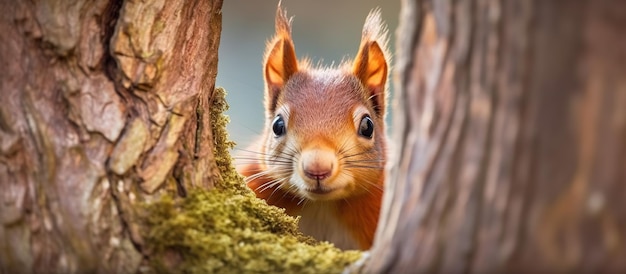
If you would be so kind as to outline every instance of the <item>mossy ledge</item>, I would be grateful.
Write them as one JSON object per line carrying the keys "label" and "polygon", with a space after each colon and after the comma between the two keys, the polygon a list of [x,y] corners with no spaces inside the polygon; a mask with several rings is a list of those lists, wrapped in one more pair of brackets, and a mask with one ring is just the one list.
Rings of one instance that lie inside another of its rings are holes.
{"label": "mossy ledge", "polygon": [[340,250],[328,243],[320,243],[298,232],[296,219],[286,215],[282,209],[268,205],[262,200],[256,198],[253,192],[246,187],[241,176],[235,171],[229,151],[235,144],[227,138],[226,125],[229,119],[222,113],[229,108],[225,100],[225,91],[221,88],[217,88],[210,112],[214,140],[216,161],[221,173],[221,179],[213,190],[193,189],[186,198],[176,198],[166,195],[157,201],[146,205],[146,222],[148,229],[146,236],[147,249],[150,256],[150,268],[157,272],[199,273],[340,273],[348,265],[360,258],[361,252]]}

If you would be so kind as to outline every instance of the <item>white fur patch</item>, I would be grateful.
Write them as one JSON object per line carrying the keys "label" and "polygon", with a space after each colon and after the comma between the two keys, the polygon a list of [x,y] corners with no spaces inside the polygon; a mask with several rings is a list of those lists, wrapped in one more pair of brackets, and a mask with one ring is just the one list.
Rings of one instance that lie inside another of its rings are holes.
{"label": "white fur patch", "polygon": [[328,202],[320,202],[308,201],[302,209],[299,224],[300,229],[303,233],[321,241],[327,241],[332,243],[337,247],[345,250],[352,249],[359,249],[359,244],[352,236],[345,226],[338,219],[334,212],[335,208],[333,204]]}

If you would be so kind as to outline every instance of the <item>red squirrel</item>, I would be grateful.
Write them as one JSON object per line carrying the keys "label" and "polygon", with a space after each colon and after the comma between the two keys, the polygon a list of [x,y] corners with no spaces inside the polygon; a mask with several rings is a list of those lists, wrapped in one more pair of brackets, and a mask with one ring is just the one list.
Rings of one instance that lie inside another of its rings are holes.
{"label": "red squirrel", "polygon": [[291,34],[291,18],[287,18],[279,3],[275,21],[276,34],[267,44],[264,61],[265,98],[266,122],[263,134],[244,158],[249,162],[238,165],[238,171],[247,179],[247,184],[259,198],[265,199],[269,204],[284,208],[288,214],[301,217],[298,225],[302,232],[319,240],[332,242],[341,249],[369,249],[372,244],[378,221],[383,193],[386,152],[385,122],[388,72],[387,32],[382,23],[378,9],[369,13],[364,25],[359,50],[353,62],[344,62],[336,67],[314,67],[306,60],[297,61]]}

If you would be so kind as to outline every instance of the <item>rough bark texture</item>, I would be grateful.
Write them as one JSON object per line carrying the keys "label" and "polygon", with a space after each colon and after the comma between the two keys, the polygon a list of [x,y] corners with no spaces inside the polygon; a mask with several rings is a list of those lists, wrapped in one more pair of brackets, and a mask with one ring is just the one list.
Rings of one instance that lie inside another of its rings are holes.
{"label": "rough bark texture", "polygon": [[150,199],[165,191],[176,191],[183,197],[186,189],[196,186],[211,187],[212,179],[219,175],[213,159],[209,115],[205,110],[211,101],[217,67],[217,51],[221,28],[221,0],[199,1],[116,1],[112,0],[26,1],[0,0],[0,71],[0,208],[0,273],[29,272],[47,273],[94,272],[136,272],[143,263],[142,240],[136,223],[136,208],[139,201]]}
{"label": "rough bark texture", "polygon": [[392,159],[383,213],[375,245],[365,266],[365,272],[404,273],[420,271],[430,273],[491,272],[537,273],[530,270],[584,272],[613,272],[626,269],[626,140],[626,2],[609,0],[531,1],[496,0],[456,1],[445,0],[404,0],[398,33],[397,76],[398,97],[394,123],[395,153]]}

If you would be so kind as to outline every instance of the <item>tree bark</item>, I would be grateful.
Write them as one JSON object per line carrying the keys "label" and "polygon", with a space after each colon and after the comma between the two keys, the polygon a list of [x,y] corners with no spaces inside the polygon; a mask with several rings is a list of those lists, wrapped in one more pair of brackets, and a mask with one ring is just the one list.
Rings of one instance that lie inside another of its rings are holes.
{"label": "tree bark", "polygon": [[374,247],[364,269],[368,273],[460,272],[535,273],[530,271],[613,272],[626,270],[626,168],[626,37],[623,32],[626,27],[626,2],[609,0],[533,1],[492,0],[474,1],[424,0],[420,1],[403,0],[398,36],[397,69],[397,96],[394,119],[394,155],[389,166],[385,203]]}
{"label": "tree bark", "polygon": [[137,272],[144,260],[143,244],[136,220],[137,202],[151,199],[166,191],[174,191],[183,197],[187,188],[196,186],[208,188],[219,173],[214,162],[208,108],[212,100],[217,66],[217,52],[221,28],[221,0],[159,1],[72,0],[68,1],[0,1],[0,10],[5,11],[0,21],[0,139],[0,273],[36,272],[41,273],[100,272]]}

